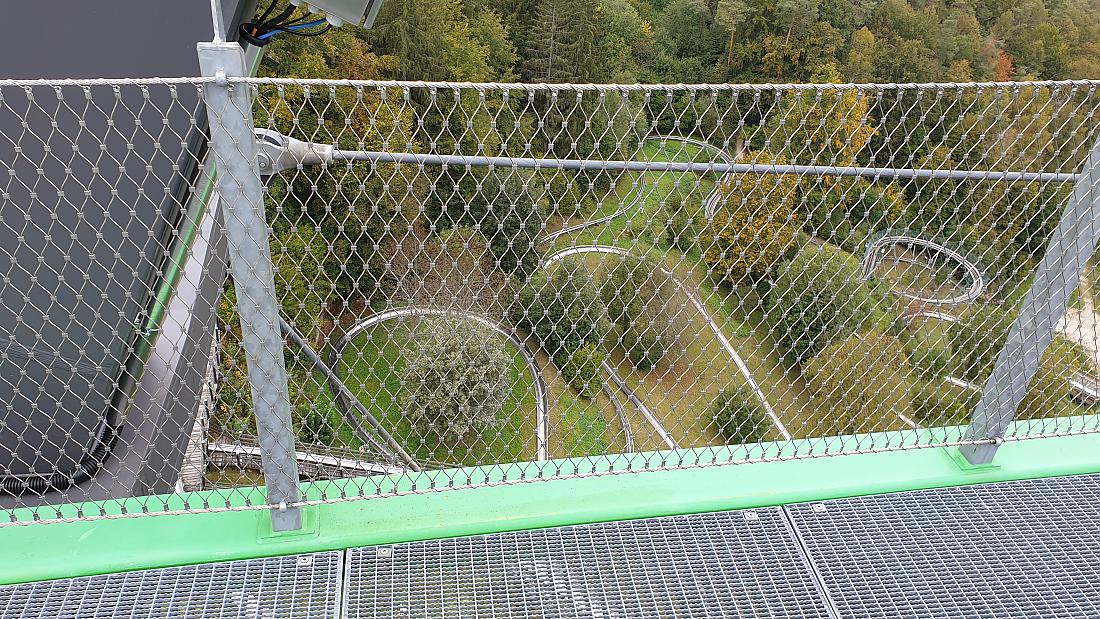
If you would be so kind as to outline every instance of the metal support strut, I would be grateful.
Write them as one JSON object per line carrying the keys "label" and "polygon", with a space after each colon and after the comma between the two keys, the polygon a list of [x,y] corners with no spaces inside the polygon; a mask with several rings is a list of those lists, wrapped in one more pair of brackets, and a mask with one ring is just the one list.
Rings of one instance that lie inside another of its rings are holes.
{"label": "metal support strut", "polygon": [[1042,258],[997,360],[993,371],[985,384],[980,402],[964,437],[965,441],[986,441],[961,446],[960,451],[971,464],[989,463],[992,459],[1030,384],[1066,310],[1069,299],[1078,286],[1084,269],[1095,249],[1100,221],[1100,140],[1090,151],[1072,194]]}
{"label": "metal support strut", "polygon": [[258,171],[257,152],[249,88],[242,84],[230,85],[225,78],[245,76],[245,55],[237,43],[198,43],[199,63],[204,76],[215,77],[215,82],[204,86],[204,97],[209,122],[210,144],[218,170],[216,187],[221,199],[223,225],[229,248],[231,273],[233,277],[267,492],[267,501],[273,508],[271,512],[273,531],[299,530],[302,525],[297,464],[279,317],[263,199],[263,189]]}

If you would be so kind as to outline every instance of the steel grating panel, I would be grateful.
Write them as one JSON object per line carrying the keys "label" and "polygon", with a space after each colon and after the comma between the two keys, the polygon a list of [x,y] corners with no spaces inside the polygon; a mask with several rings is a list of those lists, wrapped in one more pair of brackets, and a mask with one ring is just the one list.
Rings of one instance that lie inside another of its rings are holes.
{"label": "steel grating panel", "polygon": [[1078,476],[908,492],[795,505],[786,508],[841,617],[1100,617],[1100,475]]}
{"label": "steel grating panel", "polygon": [[349,550],[345,580],[345,617],[349,619],[384,618],[514,618],[749,617],[828,617],[820,591],[780,509],[763,509],[617,522],[374,547]]}
{"label": "steel grating panel", "polygon": [[110,618],[149,619],[158,618],[215,619],[219,618],[278,619],[284,618],[329,619],[336,616],[341,578],[342,553],[322,553],[208,564],[114,574],[0,587],[0,616],[4,619],[103,619]]}

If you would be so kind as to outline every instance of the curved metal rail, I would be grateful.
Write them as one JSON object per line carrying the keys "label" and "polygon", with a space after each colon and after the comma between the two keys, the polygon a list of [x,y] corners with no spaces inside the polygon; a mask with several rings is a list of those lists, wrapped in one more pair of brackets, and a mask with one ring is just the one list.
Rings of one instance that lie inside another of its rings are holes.
{"label": "curved metal rail", "polygon": [[966,292],[946,299],[923,297],[904,291],[895,290],[896,294],[920,302],[937,305],[954,305],[976,301],[985,290],[986,284],[981,270],[963,254],[936,241],[913,236],[897,234],[888,234],[869,242],[861,263],[863,279],[869,279],[874,270],[880,265],[883,259],[881,249],[891,245],[913,245],[930,249],[953,260],[963,267],[970,283]]}
{"label": "curved metal rail", "polygon": [[907,322],[920,318],[928,318],[953,323],[958,322],[959,318],[951,314],[930,310],[920,310],[905,314],[903,317]]}
{"label": "curved metal rail", "polygon": [[602,390],[611,402],[617,416],[621,423],[624,435],[624,450],[628,453],[632,453],[636,450],[632,427],[626,414],[625,410],[614,391],[608,386],[606,382],[602,382],[600,386]]}
{"label": "curved metal rail", "polygon": [[[658,266],[661,272],[671,280],[688,298],[705,320],[715,336],[726,351],[761,404],[772,423],[785,440],[790,440],[792,436],[769,403],[762,389],[741,357],[706,308],[705,304],[696,291],[687,285],[674,274],[663,267]],[[555,253],[545,258],[542,264],[544,268],[569,256],[590,253],[610,254],[628,256],[631,252],[618,247],[599,245],[587,245],[568,248]],[[654,424],[655,419],[649,421]]]}
{"label": "curved metal rail", "polygon": [[[516,333],[506,326],[484,315],[464,310],[410,307],[387,310],[368,317],[355,324],[336,342],[330,355],[330,365],[334,366],[348,342],[361,333],[383,322],[396,319],[432,317],[454,318],[475,321],[489,328],[506,339],[518,349],[533,376],[536,393],[536,432],[537,460],[548,460],[548,434],[549,400],[547,385],[534,356]],[[337,403],[343,408],[343,401],[337,396]]]}
{"label": "curved metal rail", "polygon": [[634,392],[611,364],[606,360],[601,363],[602,369],[616,386],[627,398],[631,403],[643,416],[669,449],[677,449],[678,445],[667,430],[653,412]]}
{"label": "curved metal rail", "polygon": [[[732,165],[736,163],[736,157],[732,156],[723,149],[703,140],[684,136],[672,135],[652,135],[647,140],[675,141],[695,146],[713,153],[725,164]],[[721,185],[731,173],[727,172],[721,175],[709,194],[703,199],[704,215],[708,221],[712,219],[717,210],[718,204],[721,198]]]}

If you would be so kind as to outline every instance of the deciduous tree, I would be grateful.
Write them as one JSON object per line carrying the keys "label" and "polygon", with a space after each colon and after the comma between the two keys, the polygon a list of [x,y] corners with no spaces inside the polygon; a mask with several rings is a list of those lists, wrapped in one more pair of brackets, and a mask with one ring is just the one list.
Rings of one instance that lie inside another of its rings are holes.
{"label": "deciduous tree", "polygon": [[500,337],[485,327],[469,321],[442,319],[427,319],[417,326],[410,341],[413,345],[405,364],[402,398],[406,411],[423,436],[433,436],[439,441],[450,443],[482,433],[503,421],[503,407],[511,392],[512,358]]}

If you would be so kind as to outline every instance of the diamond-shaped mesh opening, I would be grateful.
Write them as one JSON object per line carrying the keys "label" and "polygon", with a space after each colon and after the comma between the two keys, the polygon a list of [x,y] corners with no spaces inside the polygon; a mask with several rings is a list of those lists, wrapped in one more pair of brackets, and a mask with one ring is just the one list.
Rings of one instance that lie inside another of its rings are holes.
{"label": "diamond-shaped mesh opening", "polygon": [[[309,488],[306,499],[321,501],[522,479],[943,445],[989,445],[1001,434],[1010,439],[1095,431],[1098,361],[1089,209],[1096,82],[907,85],[661,86],[406,83],[234,78],[227,85],[204,79],[6,83],[0,87],[0,136],[14,147],[1,162],[8,172],[0,221],[0,312],[3,495],[4,523],[196,510],[264,508],[256,486],[266,480],[290,504],[297,480],[339,480]],[[560,467],[543,460],[589,457]]]}

